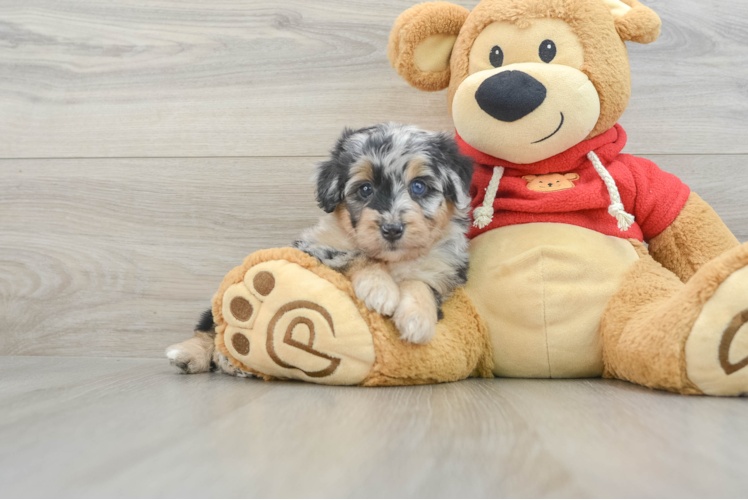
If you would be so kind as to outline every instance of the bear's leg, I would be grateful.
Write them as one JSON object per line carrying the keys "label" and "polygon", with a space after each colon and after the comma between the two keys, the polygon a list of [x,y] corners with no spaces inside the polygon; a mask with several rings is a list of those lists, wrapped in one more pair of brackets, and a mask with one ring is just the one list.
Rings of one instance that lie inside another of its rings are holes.
{"label": "bear's leg", "polygon": [[392,321],[368,309],[356,296],[350,281],[299,250],[286,248],[256,252],[226,276],[213,301],[213,317],[216,324],[216,348],[240,370],[266,378],[297,379],[321,384],[381,386],[388,385],[410,385],[461,380],[471,375],[491,377],[492,355],[487,330],[464,291],[460,289],[443,305],[444,319],[437,326],[436,337],[426,345],[415,345],[401,339]]}
{"label": "bear's leg", "polygon": [[686,394],[737,395],[748,393],[748,326],[744,326],[748,320],[748,244],[738,247],[707,263],[685,284],[651,257],[642,244],[636,244],[640,259],[628,273],[621,288],[611,299],[604,313],[601,323],[605,377],[623,379],[648,387]]}

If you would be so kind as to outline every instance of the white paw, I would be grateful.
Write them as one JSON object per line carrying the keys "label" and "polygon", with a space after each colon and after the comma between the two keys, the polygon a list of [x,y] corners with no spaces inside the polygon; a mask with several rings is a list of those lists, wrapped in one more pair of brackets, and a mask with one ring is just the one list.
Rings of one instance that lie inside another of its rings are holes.
{"label": "white paw", "polygon": [[191,340],[182,343],[173,345],[167,348],[166,352],[166,356],[169,360],[170,364],[176,367],[184,373],[189,374],[206,372],[210,370],[211,353],[202,348],[198,343]]}
{"label": "white paw", "polygon": [[381,270],[366,270],[357,274],[353,279],[353,284],[354,290],[358,298],[364,302],[368,308],[385,316],[392,316],[396,309],[400,300],[400,291],[398,286],[387,273]]}
{"label": "white paw", "polygon": [[393,319],[400,333],[402,339],[411,343],[420,344],[427,344],[432,340],[436,332],[437,315],[428,310],[420,310],[402,304],[396,311]]}
{"label": "white paw", "polygon": [[425,344],[432,340],[436,332],[436,326],[438,319],[438,311],[432,291],[423,283],[415,281],[408,281],[401,284],[401,300],[394,314],[393,319],[402,339],[412,343]]}
{"label": "white paw", "polygon": [[395,323],[401,335],[402,339],[408,342],[418,344],[427,344],[432,340],[436,332],[436,317],[432,318],[425,314],[415,314],[398,316],[396,312],[395,319]]}

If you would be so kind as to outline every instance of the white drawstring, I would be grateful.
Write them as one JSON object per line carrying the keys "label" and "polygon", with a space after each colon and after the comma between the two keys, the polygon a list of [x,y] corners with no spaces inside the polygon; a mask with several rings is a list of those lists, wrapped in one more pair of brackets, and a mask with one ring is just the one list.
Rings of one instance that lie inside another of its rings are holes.
{"label": "white drawstring", "polygon": [[482,229],[489,225],[493,219],[494,211],[493,205],[498,191],[499,185],[504,173],[504,167],[495,167],[490,181],[487,188],[482,206],[475,209],[473,213],[474,219],[473,225],[477,228]]}
{"label": "white drawstring", "polygon": [[590,151],[587,156],[592,163],[594,168],[605,184],[609,193],[611,200],[611,204],[608,209],[609,214],[618,220],[618,228],[622,231],[628,231],[635,221],[635,217],[626,212],[621,200],[619,191],[612,176],[604,166],[594,151]]}
{"label": "white drawstring", "polygon": [[[608,209],[608,213],[616,219],[618,227],[621,231],[628,231],[635,222],[635,217],[625,211],[618,188],[613,178],[594,151],[590,151],[587,156],[596,171],[606,185],[611,200],[611,204]],[[480,229],[484,228],[492,222],[494,214],[493,207],[501,180],[504,174],[504,167],[495,167],[493,171],[492,177],[488,185],[482,205],[474,210],[473,214],[474,218],[474,226]]]}

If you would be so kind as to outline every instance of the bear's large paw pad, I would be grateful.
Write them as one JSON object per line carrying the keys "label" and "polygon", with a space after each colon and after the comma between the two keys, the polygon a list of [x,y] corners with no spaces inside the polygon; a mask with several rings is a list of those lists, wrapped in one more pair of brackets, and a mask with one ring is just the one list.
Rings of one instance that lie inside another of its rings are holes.
{"label": "bear's large paw pad", "polygon": [[685,347],[688,378],[706,394],[715,395],[748,395],[748,266],[734,273],[722,283],[711,298],[707,301],[694,325]]}
{"label": "bear's large paw pad", "polygon": [[246,367],[263,374],[285,379],[296,379],[336,385],[351,385],[361,383],[370,371],[375,359],[373,340],[368,326],[351,296],[323,278],[297,264],[282,260],[262,262],[245,272],[243,280],[228,287],[221,298],[221,310],[225,323],[217,329],[223,340],[223,349],[241,368]]}

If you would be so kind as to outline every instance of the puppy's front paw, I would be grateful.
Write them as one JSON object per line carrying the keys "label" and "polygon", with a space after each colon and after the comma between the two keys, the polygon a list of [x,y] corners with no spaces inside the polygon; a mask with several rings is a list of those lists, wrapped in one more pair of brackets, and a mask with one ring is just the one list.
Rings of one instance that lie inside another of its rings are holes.
{"label": "puppy's front paw", "polygon": [[399,307],[395,313],[394,320],[403,340],[417,344],[427,344],[432,340],[436,332],[436,327],[437,317],[429,312],[412,309],[405,307]]}
{"label": "puppy's front paw", "polygon": [[433,294],[428,286],[421,282],[404,282],[401,286],[401,299],[393,318],[403,340],[418,344],[426,344],[432,340],[436,332],[436,324],[438,320],[438,315],[436,303]]}
{"label": "puppy's front paw", "polygon": [[398,305],[400,298],[400,291],[398,286],[387,272],[381,268],[372,266],[361,270],[356,273],[352,280],[354,290],[358,298],[364,301],[368,308],[386,316],[392,316]]}

